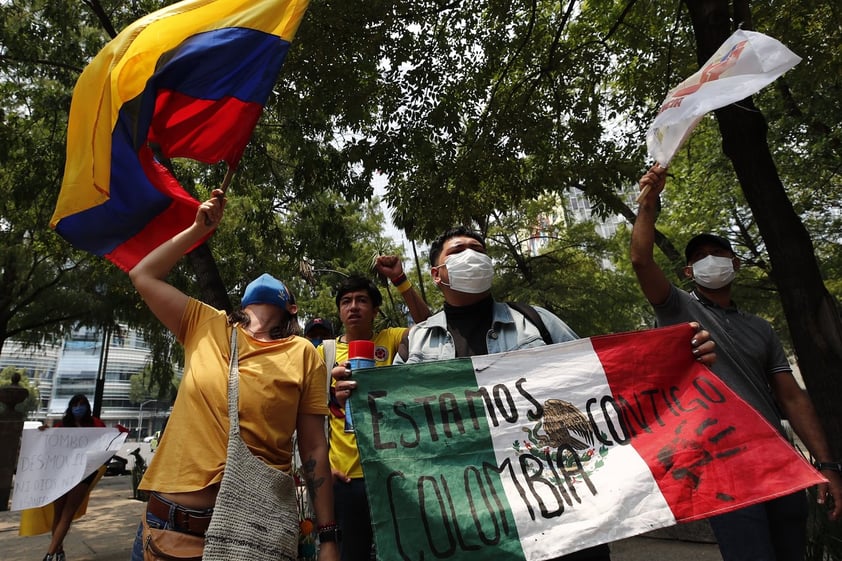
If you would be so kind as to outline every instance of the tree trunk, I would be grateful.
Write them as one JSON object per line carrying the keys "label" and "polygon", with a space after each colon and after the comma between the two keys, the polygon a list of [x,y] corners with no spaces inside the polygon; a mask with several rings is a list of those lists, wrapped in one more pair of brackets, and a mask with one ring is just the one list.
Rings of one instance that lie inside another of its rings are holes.
{"label": "tree trunk", "polygon": [[201,291],[200,300],[218,309],[231,313],[232,305],[213,256],[207,243],[203,243],[188,254],[188,258],[195,274]]}
{"label": "tree trunk", "polygon": [[[732,162],[747,202],[751,208],[767,250],[772,268],[771,276],[779,291],[803,378],[822,423],[835,459],[842,459],[842,440],[832,436],[842,434],[842,416],[837,404],[842,402],[842,323],[835,301],[824,286],[809,234],[793,208],[781,182],[767,142],[767,123],[750,98],[716,111],[716,117],[723,140],[723,151]],[[728,0],[685,0],[693,22],[700,65],[704,64],[740,22],[731,22]],[[737,1],[734,13],[743,14],[745,5]]]}

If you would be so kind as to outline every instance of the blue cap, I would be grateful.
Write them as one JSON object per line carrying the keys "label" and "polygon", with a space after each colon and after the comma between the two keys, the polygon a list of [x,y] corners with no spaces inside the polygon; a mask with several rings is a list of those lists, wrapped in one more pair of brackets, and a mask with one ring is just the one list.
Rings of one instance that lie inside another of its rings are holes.
{"label": "blue cap", "polygon": [[252,304],[264,303],[273,305],[286,310],[290,299],[290,293],[282,282],[268,274],[265,273],[253,281],[246,287],[241,302],[242,308]]}

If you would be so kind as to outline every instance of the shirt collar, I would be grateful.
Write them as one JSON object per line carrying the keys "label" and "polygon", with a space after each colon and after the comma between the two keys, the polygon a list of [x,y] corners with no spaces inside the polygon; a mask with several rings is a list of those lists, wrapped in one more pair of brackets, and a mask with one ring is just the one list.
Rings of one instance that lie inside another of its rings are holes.
{"label": "shirt collar", "polygon": [[736,304],[732,298],[730,305],[724,308],[720,306],[715,302],[712,301],[696,290],[694,289],[689,293],[705,306],[715,308],[722,309],[726,311],[731,311],[740,312]]}

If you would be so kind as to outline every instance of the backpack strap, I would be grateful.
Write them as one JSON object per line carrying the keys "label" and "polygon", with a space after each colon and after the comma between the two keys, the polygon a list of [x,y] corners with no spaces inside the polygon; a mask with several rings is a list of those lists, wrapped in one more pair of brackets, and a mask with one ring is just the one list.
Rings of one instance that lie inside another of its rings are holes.
{"label": "backpack strap", "polygon": [[407,361],[409,354],[409,336],[412,329],[414,329],[414,325],[411,327],[406,329],[402,337],[398,347],[397,355],[400,356],[404,363]]}
{"label": "backpack strap", "polygon": [[327,371],[326,384],[326,388],[329,396],[332,380],[331,371],[336,361],[336,339],[324,339],[322,343],[324,354],[324,360]]}
{"label": "backpack strap", "polygon": [[[321,344],[324,352],[324,359],[327,372],[326,381],[326,394],[328,398],[328,403],[330,402],[332,379],[331,373],[334,365],[336,362],[336,339],[324,339]],[[330,441],[330,421],[331,413],[329,413],[325,418],[325,437],[329,444]]]}
{"label": "backpack strap", "polygon": [[517,302],[507,302],[507,305],[520,313],[536,326],[540,333],[542,338],[547,345],[553,344],[554,342],[542,319],[534,307],[528,304]]}

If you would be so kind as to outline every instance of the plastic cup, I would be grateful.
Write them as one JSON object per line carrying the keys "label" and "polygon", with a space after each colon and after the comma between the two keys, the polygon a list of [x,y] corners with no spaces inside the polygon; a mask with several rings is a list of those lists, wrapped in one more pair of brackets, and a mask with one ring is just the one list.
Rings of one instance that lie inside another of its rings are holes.
{"label": "plastic cup", "polygon": [[[374,352],[374,342],[367,340],[355,340],[348,343],[349,358],[351,373],[358,369],[369,368],[375,367]],[[354,432],[353,422],[351,414],[350,399],[345,404],[345,425],[344,432],[349,433]]]}

